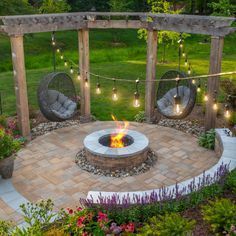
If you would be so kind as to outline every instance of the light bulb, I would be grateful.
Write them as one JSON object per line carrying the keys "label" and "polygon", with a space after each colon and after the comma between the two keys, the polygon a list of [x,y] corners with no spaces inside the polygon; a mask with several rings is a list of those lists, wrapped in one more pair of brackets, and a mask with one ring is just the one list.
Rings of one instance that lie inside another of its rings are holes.
{"label": "light bulb", "polygon": [[60,53],[60,49],[57,49],[57,53]]}
{"label": "light bulb", "polygon": [[60,57],[62,61],[64,58],[64,56],[62,55]]}
{"label": "light bulb", "polygon": [[181,42],[180,44],[180,48],[183,48],[183,44]]}
{"label": "light bulb", "polygon": [[191,73],[191,68],[189,66],[188,71],[188,75],[192,74]]}
{"label": "light bulb", "polygon": [[117,89],[115,88],[113,88],[112,100],[115,101],[117,101],[118,100]]}
{"label": "light bulb", "polygon": [[175,108],[175,112],[178,114],[182,113],[180,111],[180,106],[181,100],[180,96],[176,95],[174,97]]}
{"label": "light bulb", "polygon": [[197,92],[200,92],[201,90],[201,86],[199,85],[198,84]]}
{"label": "light bulb", "polygon": [[138,107],[140,107],[139,94],[137,91],[134,93],[134,99],[133,106],[137,108]]}
{"label": "light bulb", "polygon": [[176,104],[176,113],[179,114],[180,112],[180,105],[178,104]]}
{"label": "light bulb", "polygon": [[52,45],[55,46],[56,45],[55,41],[52,41]]}
{"label": "light bulb", "polygon": [[185,57],[186,55],[185,51],[184,53],[183,51],[182,56]]}
{"label": "light bulb", "polygon": [[77,77],[77,78],[80,82],[81,79],[80,74],[78,74]]}
{"label": "light bulb", "polygon": [[96,90],[96,94],[99,94],[97,95],[101,94],[101,90],[100,85],[101,84],[97,83]]}
{"label": "light bulb", "polygon": [[64,61],[64,66],[66,66],[67,68],[68,64],[67,61]]}
{"label": "light bulb", "polygon": [[186,58],[184,65],[187,66],[188,64],[188,62]]}
{"label": "light bulb", "polygon": [[192,83],[192,84],[196,84],[196,82],[193,78]]}
{"label": "light bulb", "polygon": [[215,112],[218,108],[218,106],[216,102],[213,104],[213,110],[215,110]]}
{"label": "light bulb", "polygon": [[70,68],[70,73],[73,74],[74,72],[73,67]]}
{"label": "light bulb", "polygon": [[208,95],[206,93],[204,96],[204,100],[205,102],[208,101]]}
{"label": "light bulb", "polygon": [[88,88],[89,87],[88,80],[86,77],[85,82],[85,87]]}
{"label": "light bulb", "polygon": [[225,116],[226,118],[230,118],[230,111],[228,110],[225,111]]}

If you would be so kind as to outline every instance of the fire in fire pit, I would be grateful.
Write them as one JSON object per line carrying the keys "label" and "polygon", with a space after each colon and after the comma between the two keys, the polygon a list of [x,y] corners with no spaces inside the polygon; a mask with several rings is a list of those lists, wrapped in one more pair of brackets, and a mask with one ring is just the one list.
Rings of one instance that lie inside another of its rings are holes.
{"label": "fire in fire pit", "polygon": [[113,117],[116,123],[117,127],[116,129],[108,129],[97,131],[86,136],[84,140],[84,144],[86,155],[87,160],[92,164],[102,169],[116,170],[123,169],[130,169],[143,163],[147,159],[147,155],[149,142],[147,137],[143,134],[139,132],[132,130],[127,129],[128,127],[128,122],[123,123],[119,122]]}

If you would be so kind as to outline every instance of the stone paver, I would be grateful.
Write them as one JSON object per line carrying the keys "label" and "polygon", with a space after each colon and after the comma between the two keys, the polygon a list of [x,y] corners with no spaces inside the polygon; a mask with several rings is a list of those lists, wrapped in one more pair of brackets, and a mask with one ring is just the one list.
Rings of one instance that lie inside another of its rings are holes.
{"label": "stone paver", "polygon": [[164,185],[170,185],[200,174],[206,169],[208,169],[218,161],[215,152],[207,150],[198,146],[197,139],[192,136],[170,128],[147,124],[131,123],[129,129],[136,130],[143,133],[149,138],[150,146],[158,155],[158,160],[155,166],[145,173],[137,176],[128,177],[119,179],[94,175],[81,170],[75,163],[75,155],[83,146],[83,141],[86,135],[97,130],[108,128],[114,128],[114,122],[96,122],[92,123],[60,129],[35,139],[19,152],[16,161],[15,169],[12,181],[15,188],[27,199],[34,202],[41,199],[50,198],[54,200],[57,209],[68,206],[72,207],[78,205],[81,197],[86,198],[88,191],[131,191],[146,190],[160,187]]}

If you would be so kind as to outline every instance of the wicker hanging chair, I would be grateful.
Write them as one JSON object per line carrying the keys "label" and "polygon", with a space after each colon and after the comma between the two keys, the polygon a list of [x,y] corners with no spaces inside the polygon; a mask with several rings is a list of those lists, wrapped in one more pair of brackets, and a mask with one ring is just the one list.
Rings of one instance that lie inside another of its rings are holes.
{"label": "wicker hanging chair", "polygon": [[[189,115],[194,107],[196,96],[196,86],[192,84],[192,80],[180,80],[186,76],[185,74],[176,70],[170,70],[163,75],[160,80],[157,92],[157,111],[165,117],[171,119],[182,119]],[[164,80],[177,78],[179,76],[180,79],[177,86],[175,80],[171,81],[166,81]],[[178,110],[176,110],[176,101],[178,101],[179,106]]]}
{"label": "wicker hanging chair", "polygon": [[54,72],[47,75],[42,79],[38,88],[38,101],[39,107],[42,113],[48,120],[53,121],[64,121],[69,119],[73,117],[77,111],[76,92],[75,87],[72,80],[68,74],[61,72]]}

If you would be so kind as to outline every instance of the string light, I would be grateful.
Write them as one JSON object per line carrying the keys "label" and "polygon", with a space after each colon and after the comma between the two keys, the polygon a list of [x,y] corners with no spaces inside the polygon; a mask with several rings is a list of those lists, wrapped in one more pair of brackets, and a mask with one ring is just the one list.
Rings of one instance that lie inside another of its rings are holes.
{"label": "string light", "polygon": [[186,57],[184,65],[187,66],[188,65],[188,61]]}
{"label": "string light", "polygon": [[113,78],[114,86],[112,90],[112,99],[113,101],[117,101],[118,99],[117,91],[116,84],[116,80],[114,79]]}
{"label": "string light", "polygon": [[192,79],[192,84],[194,84],[195,86],[196,82],[195,79]]}
{"label": "string light", "polygon": [[55,33],[53,31],[51,38],[53,47],[54,46],[56,45],[55,38]]}
{"label": "string light", "polygon": [[183,51],[182,54],[183,57],[187,56],[186,55],[185,51]]}
{"label": "string light", "polygon": [[140,95],[138,91],[139,78],[138,80],[137,78],[136,83],[136,90],[134,94],[134,99],[133,106],[137,108],[138,107],[140,107],[140,103],[139,99]]}
{"label": "string light", "polygon": [[189,64],[188,71],[188,75],[192,74],[191,73],[191,68]]}
{"label": "string light", "polygon": [[205,83],[205,88],[204,101],[207,102],[209,98],[208,99],[207,86]]}
{"label": "string light", "polygon": [[60,59],[63,60],[64,58],[63,54],[62,56],[61,54]]}
{"label": "string light", "polygon": [[228,118],[226,119],[230,118],[230,113],[229,106],[227,103],[225,106],[225,115],[224,113],[225,118]]}
{"label": "string light", "polygon": [[198,87],[197,88],[197,92],[201,92],[201,84],[199,79]]}
{"label": "string light", "polygon": [[57,52],[58,53],[60,53],[60,49],[58,47]]}
{"label": "string light", "polygon": [[180,80],[179,75],[178,73],[176,80],[176,95],[174,95],[175,113],[176,112],[178,114],[180,114],[181,96],[180,98],[179,93],[179,84]]}
{"label": "string light", "polygon": [[213,106],[213,110],[217,111],[218,110],[217,99],[216,100],[217,95],[217,91],[215,90],[214,92],[215,94]]}
{"label": "string light", "polygon": [[66,66],[67,68],[68,64],[66,60],[64,62],[64,66]]}
{"label": "string light", "polygon": [[72,66],[70,68],[70,73],[73,74],[74,72],[74,70]]}
{"label": "string light", "polygon": [[86,72],[86,78],[84,80],[84,84],[85,88],[88,88],[89,87],[88,78],[88,74],[87,76],[88,72]]}
{"label": "string light", "polygon": [[99,76],[98,79],[96,86],[96,93],[97,95],[101,94],[101,90],[100,86],[101,88],[99,81]]}

